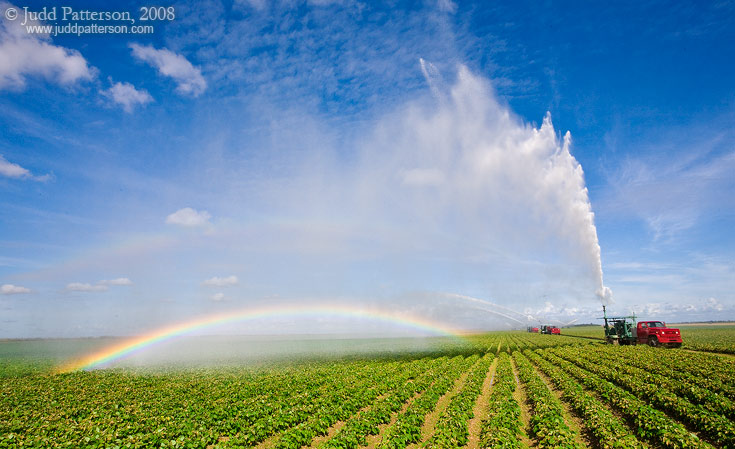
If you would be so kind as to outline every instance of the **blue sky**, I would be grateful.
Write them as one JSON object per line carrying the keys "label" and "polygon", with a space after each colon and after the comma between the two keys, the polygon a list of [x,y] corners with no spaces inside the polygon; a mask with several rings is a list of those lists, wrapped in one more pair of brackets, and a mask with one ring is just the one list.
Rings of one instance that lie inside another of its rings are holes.
{"label": "blue sky", "polygon": [[[373,304],[432,316],[466,328],[505,326],[473,310],[473,304],[447,299],[453,294],[482,298],[543,319],[591,321],[600,314],[598,263],[613,294],[612,310],[675,321],[735,319],[735,175],[735,46],[735,5],[731,2],[545,2],[479,3],[442,1],[380,3],[343,1],[284,2],[256,1],[174,2],[175,19],[155,22],[152,34],[34,35],[20,25],[24,6],[32,12],[63,5],[49,2],[3,3],[1,9],[17,8],[21,18],[1,21],[0,47],[0,337],[132,334],[193,316],[270,303],[336,301]],[[128,11],[137,18],[141,3],[119,3],[104,10]],[[78,10],[98,8],[93,2],[63,3]],[[246,330],[272,333],[273,322]],[[292,331],[314,330],[291,322]]]}

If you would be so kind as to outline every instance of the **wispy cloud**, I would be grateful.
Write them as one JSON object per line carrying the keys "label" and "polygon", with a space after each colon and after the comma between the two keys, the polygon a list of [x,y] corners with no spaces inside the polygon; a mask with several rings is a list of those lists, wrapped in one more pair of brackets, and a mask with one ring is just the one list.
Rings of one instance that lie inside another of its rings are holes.
{"label": "wispy cloud", "polygon": [[450,13],[455,13],[457,10],[457,4],[452,0],[437,0],[437,5],[439,9],[439,10]]}
{"label": "wispy cloud", "polygon": [[67,284],[66,289],[67,291],[82,292],[97,292],[106,291],[110,288],[106,285],[99,285],[101,284],[94,285],[87,283],[83,283],[75,282]]}
{"label": "wispy cloud", "polygon": [[237,276],[233,275],[228,277],[213,277],[204,281],[203,281],[202,285],[206,286],[215,287],[220,287],[233,286],[238,284],[238,280]]}
{"label": "wispy cloud", "polygon": [[207,211],[198,211],[189,207],[185,207],[167,216],[165,223],[187,227],[201,227],[209,225],[211,216]]}
{"label": "wispy cloud", "polygon": [[137,90],[132,84],[124,82],[116,82],[108,89],[101,91],[103,95],[122,107],[125,112],[130,113],[133,111],[136,106],[143,106],[153,101],[153,99],[149,93],[145,90]]}
{"label": "wispy cloud", "polygon": [[[212,84],[227,85],[248,95],[267,97],[271,103],[281,107],[322,104],[329,113],[338,110],[340,116],[376,106],[385,109],[398,104],[406,93],[426,87],[415,64],[419,57],[437,61],[440,69],[451,69],[455,61],[461,59],[457,46],[458,32],[446,23],[447,14],[432,1],[412,9],[386,7],[377,3],[345,1],[339,6],[319,7],[311,3],[302,8],[294,8],[290,2],[267,2],[262,9],[260,2],[237,2],[235,6],[241,10],[243,18],[229,16],[219,1],[203,1],[177,9],[177,22],[172,24],[170,46],[175,49],[197,48],[196,56]],[[372,15],[384,17],[380,22],[355,19]],[[452,2],[442,2],[443,6],[451,9]],[[206,26],[202,26],[202,17],[206,18]],[[303,27],[304,22],[314,26]]]}
{"label": "wispy cloud", "polygon": [[[4,13],[0,23],[0,88],[20,89],[24,88],[28,77],[39,76],[60,84],[69,85],[80,80],[91,80],[95,75],[95,70],[90,67],[84,57],[77,51],[52,44],[49,35],[29,33],[21,24],[21,20],[9,21]],[[18,8],[6,2],[0,2],[0,10],[4,12],[11,7]],[[29,22],[28,25],[40,25],[40,22]]]}
{"label": "wispy cloud", "polygon": [[265,9],[269,0],[235,0],[235,4],[243,4],[253,8],[259,11],[261,11]]}
{"label": "wispy cloud", "polygon": [[31,289],[24,287],[11,284],[3,284],[0,288],[0,294],[6,295],[23,294],[31,293]]}
{"label": "wispy cloud", "polygon": [[67,284],[66,289],[67,291],[86,292],[100,292],[109,290],[109,286],[129,286],[133,284],[129,278],[122,277],[108,280],[100,280],[95,284],[74,282]]}
{"label": "wispy cloud", "polygon": [[35,176],[27,169],[17,164],[8,161],[0,154],[0,176],[5,176],[10,178],[23,179],[28,179],[38,181],[46,181],[51,179],[51,175]]}
{"label": "wispy cloud", "polygon": [[208,298],[212,301],[217,302],[225,300],[225,296],[224,293],[220,292],[212,295]]}
{"label": "wispy cloud", "polygon": [[177,92],[196,97],[203,93],[207,89],[207,84],[199,68],[194,66],[183,56],[166,49],[156,49],[151,46],[143,46],[133,42],[130,46],[134,57],[155,67],[161,75],[172,77],[177,84]]}
{"label": "wispy cloud", "polygon": [[125,286],[129,286],[133,284],[131,280],[127,278],[121,277],[123,278],[119,278],[108,280],[102,280],[97,284],[104,285]]}
{"label": "wispy cloud", "polygon": [[[732,150],[716,151],[720,147],[725,147],[733,142],[735,138],[721,135],[712,140],[712,133],[692,132],[696,135],[705,134],[710,141],[668,143],[667,136],[657,143],[655,148],[642,152],[645,156],[626,158],[619,168],[609,174],[610,188],[604,196],[600,206],[618,217],[638,217],[644,221],[653,235],[655,241],[670,241],[707,220],[715,219],[735,207],[735,200],[732,193],[735,189],[735,154]],[[671,147],[679,149],[672,153]]]}
{"label": "wispy cloud", "polygon": [[8,161],[0,154],[0,175],[13,178],[27,178],[32,176],[30,171],[24,168],[17,164]]}

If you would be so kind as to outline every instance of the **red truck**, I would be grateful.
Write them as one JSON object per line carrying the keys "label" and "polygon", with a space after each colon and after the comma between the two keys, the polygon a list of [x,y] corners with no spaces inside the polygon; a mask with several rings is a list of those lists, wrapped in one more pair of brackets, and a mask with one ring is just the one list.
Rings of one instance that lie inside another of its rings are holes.
{"label": "red truck", "polygon": [[560,335],[560,330],[558,327],[551,325],[542,325],[541,328],[541,333],[543,334],[556,335]]}
{"label": "red truck", "polygon": [[636,332],[635,336],[638,344],[648,344],[651,346],[657,346],[662,345],[672,347],[681,347],[682,343],[681,333],[679,329],[671,328],[667,328],[664,322],[658,321],[642,321],[637,323]]}

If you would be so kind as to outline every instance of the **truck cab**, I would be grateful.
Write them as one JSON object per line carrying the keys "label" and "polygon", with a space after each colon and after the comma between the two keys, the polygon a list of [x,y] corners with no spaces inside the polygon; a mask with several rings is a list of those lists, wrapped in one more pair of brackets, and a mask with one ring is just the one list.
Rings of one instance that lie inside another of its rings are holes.
{"label": "truck cab", "polygon": [[636,336],[638,344],[648,344],[651,346],[657,346],[662,345],[672,347],[681,347],[682,343],[681,333],[679,329],[671,328],[667,328],[664,322],[658,321],[642,321],[637,323],[636,332]]}

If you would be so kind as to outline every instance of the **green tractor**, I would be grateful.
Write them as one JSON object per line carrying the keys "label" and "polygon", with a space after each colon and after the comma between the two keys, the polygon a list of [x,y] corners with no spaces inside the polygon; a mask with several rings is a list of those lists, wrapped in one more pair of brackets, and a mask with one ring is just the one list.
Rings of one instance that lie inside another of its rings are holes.
{"label": "green tractor", "polygon": [[608,344],[621,345],[635,345],[637,342],[636,327],[636,316],[607,317],[605,307],[603,304],[603,314],[605,333],[605,339]]}

